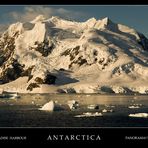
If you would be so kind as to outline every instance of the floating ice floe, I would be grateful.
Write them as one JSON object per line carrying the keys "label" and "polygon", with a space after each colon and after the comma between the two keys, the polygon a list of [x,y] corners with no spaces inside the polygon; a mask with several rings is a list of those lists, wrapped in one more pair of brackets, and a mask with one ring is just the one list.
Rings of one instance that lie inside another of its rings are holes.
{"label": "floating ice floe", "polygon": [[19,96],[18,93],[14,93],[13,95],[12,93],[12,98],[20,98],[20,94]]}
{"label": "floating ice floe", "polygon": [[141,108],[139,106],[129,106],[128,108],[132,109]]}
{"label": "floating ice floe", "polygon": [[35,105],[35,101],[31,101],[31,104],[34,105]]}
{"label": "floating ice floe", "polygon": [[0,94],[0,98],[4,98],[15,99],[20,98],[20,94],[19,96],[17,92],[3,92],[1,93]]}
{"label": "floating ice floe", "polygon": [[64,110],[64,107],[60,104],[57,103],[57,101],[51,101],[53,100],[50,101],[44,105],[43,104],[42,108],[39,108],[39,110],[50,111],[59,111]]}
{"label": "floating ice floe", "polygon": [[55,105],[54,101],[50,101],[44,105],[43,106],[42,108],[39,108],[39,110],[52,111],[54,111]]}
{"label": "floating ice floe", "polygon": [[93,110],[94,109],[99,109],[99,105],[90,105],[86,108],[91,109]]}
{"label": "floating ice floe", "polygon": [[111,109],[103,109],[102,112],[105,113],[109,112],[113,112],[113,110]]}
{"label": "floating ice floe", "polygon": [[128,108],[133,109],[139,108],[143,105],[141,104],[134,104],[129,106],[128,107]]}
{"label": "floating ice floe", "polygon": [[129,114],[129,117],[135,117],[144,118],[148,118],[148,113],[136,113],[134,114]]}
{"label": "floating ice floe", "polygon": [[81,118],[82,117],[92,117],[103,116],[102,113],[96,112],[94,113],[88,112],[84,113],[83,114],[74,116],[75,117]]}
{"label": "floating ice floe", "polygon": [[77,109],[79,107],[79,103],[78,102],[74,100],[70,100],[69,102],[68,100],[68,105],[71,110]]}

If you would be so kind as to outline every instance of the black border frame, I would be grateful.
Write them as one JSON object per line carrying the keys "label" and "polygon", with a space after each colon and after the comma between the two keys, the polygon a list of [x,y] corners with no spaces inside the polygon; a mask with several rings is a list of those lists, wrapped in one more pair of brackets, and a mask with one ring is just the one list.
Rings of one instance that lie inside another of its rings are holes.
{"label": "black border frame", "polygon": [[[45,144],[49,145],[54,144],[66,144],[66,145],[70,144],[71,146],[75,144],[85,143],[85,144],[89,145],[95,144],[99,145],[106,144],[114,144],[112,145],[119,144],[137,144],[148,143],[148,138],[145,140],[126,140],[125,137],[128,136],[144,136],[148,137],[148,127],[146,128],[121,128],[123,127],[116,128],[112,127],[114,128],[0,128],[0,136],[8,136],[8,137],[12,136],[16,136],[20,135],[28,137],[27,138],[27,140],[23,140],[19,141],[15,140],[16,141],[10,140],[0,140],[0,146],[3,144],[24,144],[22,145],[31,144],[39,144],[43,145]],[[108,0],[108,2],[96,0],[90,0],[92,1],[85,0],[79,1],[81,0],[72,0],[74,1],[66,0],[61,0],[57,1],[51,0],[42,0],[38,1],[28,0],[20,1],[22,0],[3,0],[5,1],[0,1],[0,5],[144,5],[148,5],[148,1],[146,4],[146,0],[142,0],[138,1],[139,0],[125,1],[126,0],[114,1]],[[49,134],[58,134],[69,135],[74,134],[72,135],[83,134],[87,134],[91,135],[92,134],[99,135],[101,139],[100,141],[51,141],[47,141],[47,138]]]}

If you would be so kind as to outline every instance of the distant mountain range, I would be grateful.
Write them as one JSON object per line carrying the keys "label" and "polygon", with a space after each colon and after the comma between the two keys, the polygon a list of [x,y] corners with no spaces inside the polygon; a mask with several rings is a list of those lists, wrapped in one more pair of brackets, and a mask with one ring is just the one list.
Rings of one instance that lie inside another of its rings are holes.
{"label": "distant mountain range", "polygon": [[19,22],[10,25],[8,29],[1,35],[0,42],[0,88],[7,91],[30,92],[39,92],[44,93],[44,92],[67,93],[135,93],[148,94],[148,40],[145,36],[134,29],[124,25],[114,23],[107,17],[97,21],[94,17],[84,22],[78,22],[66,20],[55,16],[48,19],[41,15],[38,15],[33,21],[23,23]]}

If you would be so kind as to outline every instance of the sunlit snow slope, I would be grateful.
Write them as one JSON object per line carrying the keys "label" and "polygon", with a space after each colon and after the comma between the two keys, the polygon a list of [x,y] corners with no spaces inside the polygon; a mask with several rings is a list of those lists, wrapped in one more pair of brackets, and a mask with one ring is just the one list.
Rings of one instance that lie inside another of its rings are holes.
{"label": "sunlit snow slope", "polygon": [[129,27],[121,24],[117,24],[113,22],[107,17],[97,21],[94,17],[84,22],[77,22],[63,19],[58,17],[54,17],[47,19],[40,15],[30,22],[26,22],[24,23],[18,22],[9,26],[9,27],[2,35],[0,39],[0,88],[7,91],[30,92],[41,92],[39,93],[48,92],[73,93],[139,93],[144,94],[148,93],[148,40],[144,35]]}

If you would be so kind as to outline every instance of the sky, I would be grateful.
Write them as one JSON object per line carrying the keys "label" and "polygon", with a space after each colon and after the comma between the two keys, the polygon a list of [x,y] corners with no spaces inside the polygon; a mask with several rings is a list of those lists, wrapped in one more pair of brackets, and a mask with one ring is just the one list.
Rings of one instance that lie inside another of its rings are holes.
{"label": "sky", "polygon": [[88,5],[81,6],[75,5],[68,5],[70,6],[58,5],[53,6],[49,5],[37,5],[33,6],[27,5],[20,5],[16,6],[12,5],[8,6],[9,5],[5,6],[0,6],[0,30],[6,27],[8,24],[20,21],[20,22],[24,22],[33,20],[36,16],[41,14],[48,18],[52,16],[59,16],[63,18],[70,19],[78,21],[85,21],[90,18],[93,17],[97,19],[101,19],[105,17],[109,17],[113,22],[123,24],[133,28],[142,33],[148,37],[148,5],[146,6],[125,6],[121,5],[115,6],[108,5],[110,6],[104,5],[105,6],[94,5],[96,6]]}

